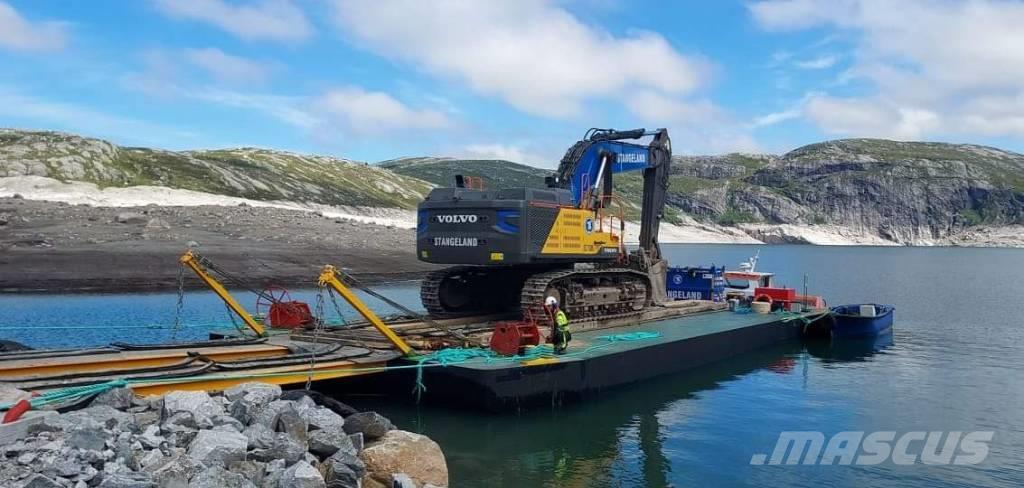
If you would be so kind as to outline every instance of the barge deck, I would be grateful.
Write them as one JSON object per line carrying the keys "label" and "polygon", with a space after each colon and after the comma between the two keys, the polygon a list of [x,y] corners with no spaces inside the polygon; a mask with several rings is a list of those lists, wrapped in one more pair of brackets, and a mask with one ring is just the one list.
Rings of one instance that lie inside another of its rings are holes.
{"label": "barge deck", "polygon": [[780,315],[739,314],[727,311],[715,311],[604,330],[594,330],[575,333],[568,354],[517,360],[472,359],[445,367],[423,369],[422,382],[426,388],[422,398],[426,401],[464,405],[496,411],[515,410],[538,405],[555,405],[600,394],[603,390],[724,360],[757,349],[800,339],[805,319],[814,319],[815,313]]}

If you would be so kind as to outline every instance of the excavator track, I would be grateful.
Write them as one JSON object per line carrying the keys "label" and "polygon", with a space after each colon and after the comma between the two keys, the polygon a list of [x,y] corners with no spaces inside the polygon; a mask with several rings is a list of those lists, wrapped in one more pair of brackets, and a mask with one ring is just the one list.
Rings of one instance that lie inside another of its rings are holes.
{"label": "excavator track", "polygon": [[596,268],[585,270],[566,269],[534,274],[525,281],[520,297],[521,308],[524,319],[546,321],[545,299],[549,296],[555,296],[573,323],[578,324],[639,315],[650,301],[651,285],[647,274],[628,268]]}
{"label": "excavator track", "polygon": [[452,318],[473,315],[482,315],[513,311],[518,308],[519,291],[523,280],[530,275],[531,271],[526,269],[510,267],[456,266],[430,272],[423,280],[420,291],[421,301],[429,316],[437,318]]}

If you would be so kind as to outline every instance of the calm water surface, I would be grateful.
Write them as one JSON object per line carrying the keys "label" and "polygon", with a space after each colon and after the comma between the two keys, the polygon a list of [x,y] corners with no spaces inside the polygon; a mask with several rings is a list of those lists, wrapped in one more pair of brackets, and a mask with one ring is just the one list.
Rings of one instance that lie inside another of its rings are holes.
{"label": "calm water surface", "polygon": [[[427,434],[439,442],[447,455],[453,487],[610,486],[1024,486],[1024,333],[1022,327],[1024,308],[1024,251],[992,249],[763,246],[759,269],[777,272],[781,283],[800,288],[803,274],[809,274],[811,293],[825,295],[831,304],[872,301],[896,305],[896,327],[891,341],[843,346],[795,344],[763,350],[688,373],[657,379],[614,391],[589,403],[519,415],[491,415],[360,399],[368,406],[381,410],[402,427]],[[176,294],[0,297],[0,337],[42,346],[101,344],[116,340],[143,342],[169,340]],[[771,452],[780,431],[821,431],[828,435],[844,431],[995,431],[988,458],[978,466],[878,465],[874,466],[750,466],[751,455]],[[209,327],[230,325],[222,305],[208,292],[187,293],[179,339],[204,337]],[[665,249],[673,264],[735,265],[755,251],[753,246],[677,245]],[[416,284],[401,284],[381,289],[405,304],[417,306]],[[313,303],[312,290],[295,294]]]}

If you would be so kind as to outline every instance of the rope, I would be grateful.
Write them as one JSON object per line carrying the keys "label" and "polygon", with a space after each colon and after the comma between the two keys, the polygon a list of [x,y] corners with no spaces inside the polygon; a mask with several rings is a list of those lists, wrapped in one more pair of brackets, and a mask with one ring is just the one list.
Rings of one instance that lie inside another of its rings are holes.
{"label": "rope", "polygon": [[472,349],[458,348],[447,348],[417,357],[417,368],[415,384],[413,390],[419,402],[421,396],[427,389],[423,381],[423,366],[445,366],[464,363],[470,360],[479,358],[489,363],[505,361],[512,362],[525,362],[537,359],[548,358],[569,358],[583,356],[594,351],[609,347],[619,342],[627,342],[659,338],[663,335],[658,332],[639,331],[632,333],[597,336],[598,339],[606,342],[593,345],[582,350],[564,354],[556,355],[549,344],[526,348],[524,355],[502,356],[490,349],[476,348]]}
{"label": "rope", "polygon": [[[598,336],[603,343],[593,345],[582,350],[561,355],[555,355],[550,345],[542,345],[528,348],[525,354],[513,356],[501,356],[489,349],[477,348],[448,348],[417,357],[415,364],[358,368],[342,368],[316,371],[317,374],[348,373],[368,373],[412,369],[417,369],[414,391],[417,395],[417,401],[426,389],[422,376],[423,369],[430,367],[445,367],[478,359],[488,362],[521,362],[544,358],[567,358],[578,357],[623,342],[655,339],[662,336],[657,332],[636,332],[625,334]],[[181,376],[177,377],[128,379],[113,380],[98,384],[52,390],[30,399],[31,405],[36,408],[72,399],[85,397],[105,392],[111,389],[139,384],[159,384],[180,382],[184,380],[194,380],[198,377]],[[219,374],[202,376],[203,381],[234,380],[252,380],[256,379],[295,376],[295,370],[286,372],[247,374]],[[12,408],[13,403],[0,404],[0,412]],[[309,377],[313,376],[312,369]]]}

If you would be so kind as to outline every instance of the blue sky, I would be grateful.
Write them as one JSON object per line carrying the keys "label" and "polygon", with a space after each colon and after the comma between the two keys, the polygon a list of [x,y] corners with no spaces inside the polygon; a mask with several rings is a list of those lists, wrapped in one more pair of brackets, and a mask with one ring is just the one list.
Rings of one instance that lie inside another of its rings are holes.
{"label": "blue sky", "polygon": [[989,144],[1024,151],[1024,28],[1024,7],[1020,2],[986,1],[765,0],[672,2],[601,0],[440,1],[288,0],[95,0],[87,2],[0,0],[0,126],[62,130],[108,139],[118,143],[176,149],[254,146],[336,155],[370,162],[410,155],[500,157],[550,167],[588,127],[669,127],[676,153],[781,152],[824,139],[860,136]]}

